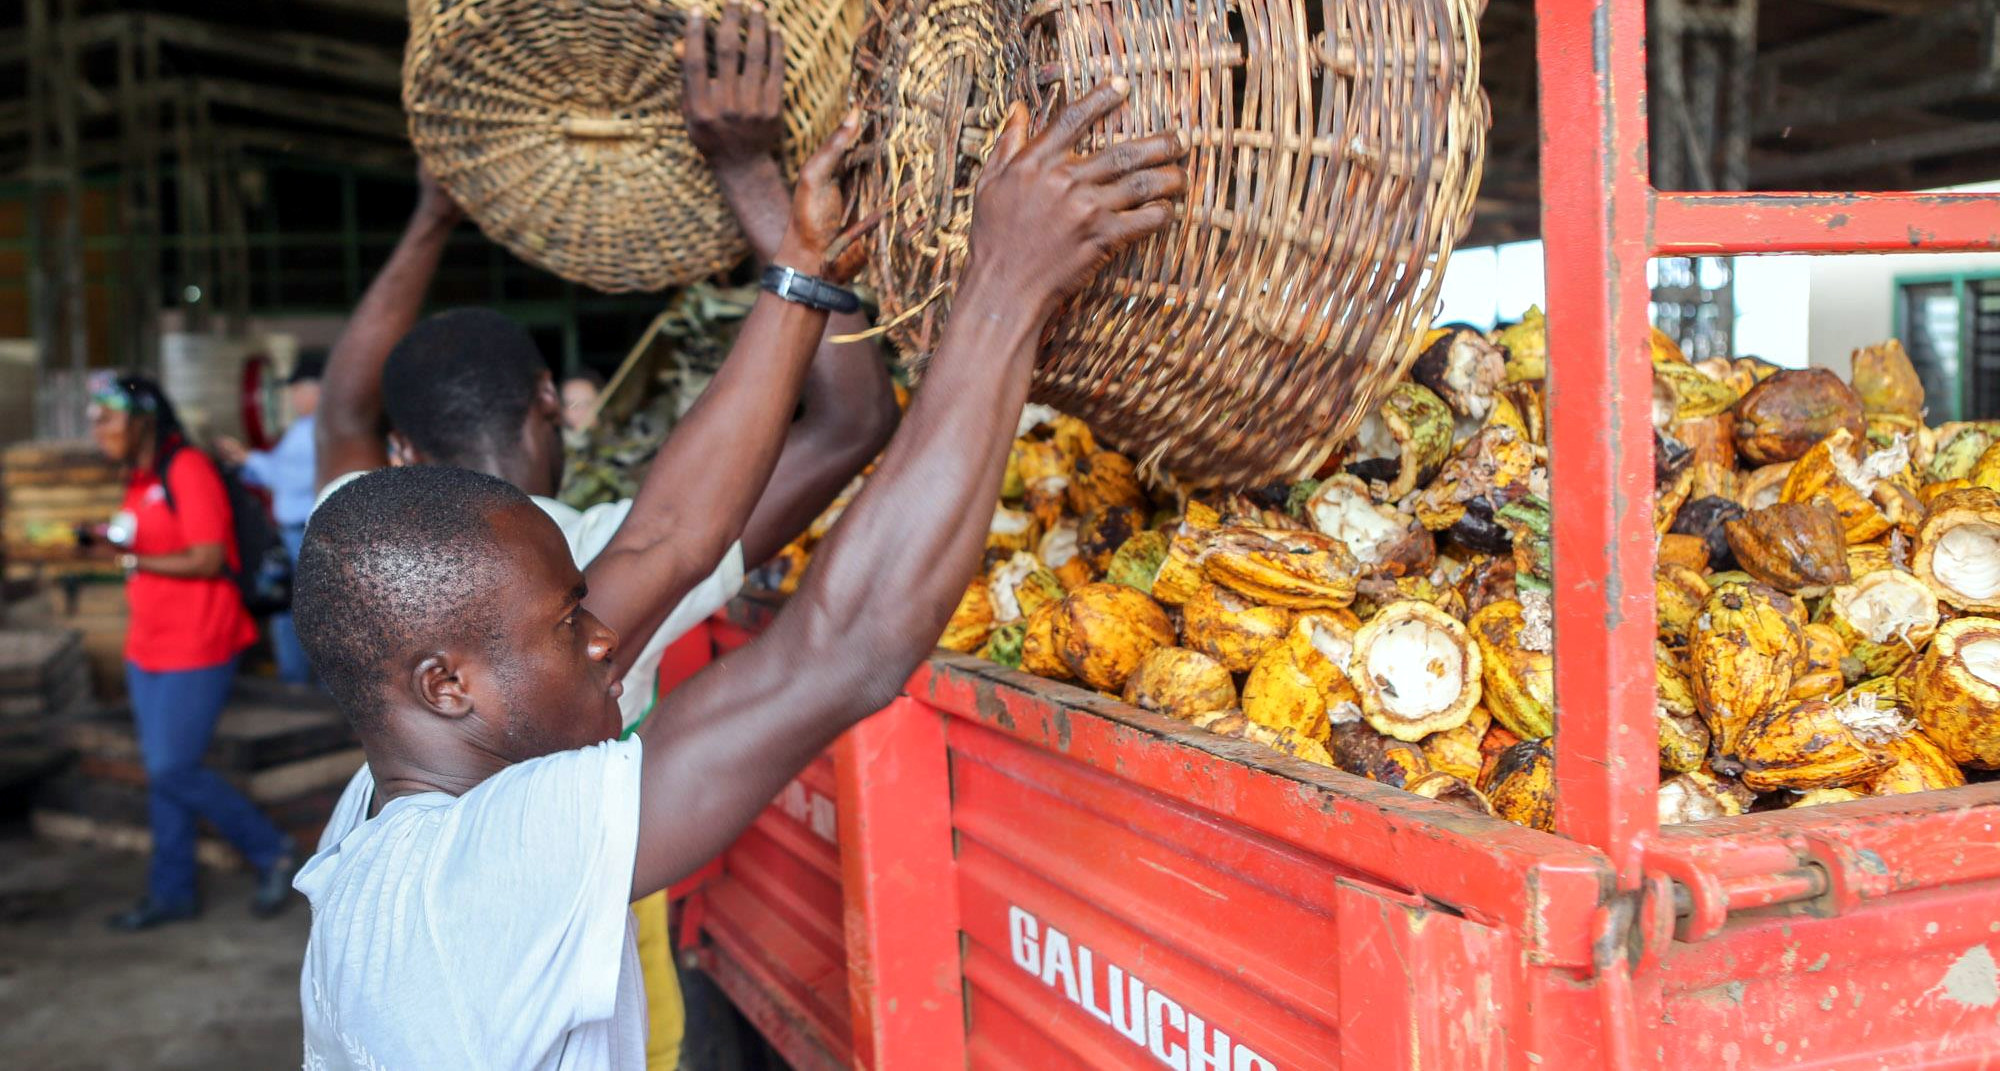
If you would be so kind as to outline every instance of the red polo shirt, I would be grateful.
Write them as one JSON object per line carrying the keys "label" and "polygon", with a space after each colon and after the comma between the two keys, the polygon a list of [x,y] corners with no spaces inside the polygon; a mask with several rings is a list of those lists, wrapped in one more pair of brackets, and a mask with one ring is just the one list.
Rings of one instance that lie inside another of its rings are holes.
{"label": "red polo shirt", "polygon": [[[138,570],[126,582],[130,613],[125,657],[144,671],[161,672],[207,668],[222,664],[253,643],[257,632],[233,581],[227,576],[199,579],[173,578]],[[165,490],[151,470],[135,471],[129,480],[123,508],[134,517],[134,535],[129,550],[139,556],[179,553],[196,544],[221,543],[231,570],[238,566],[231,511],[225,488],[213,463],[196,448],[181,448],[168,467],[167,478],[173,492],[173,508],[168,506]]]}

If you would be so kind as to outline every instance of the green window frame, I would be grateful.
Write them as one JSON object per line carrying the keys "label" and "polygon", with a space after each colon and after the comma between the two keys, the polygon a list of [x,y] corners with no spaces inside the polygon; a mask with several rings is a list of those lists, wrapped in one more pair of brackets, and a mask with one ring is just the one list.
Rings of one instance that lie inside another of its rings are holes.
{"label": "green window frame", "polygon": [[[1892,321],[1894,335],[1909,345],[1913,326],[1909,321],[1909,290],[1916,287],[1949,286],[1958,311],[1956,346],[1960,366],[1948,399],[1929,398],[1929,423],[1936,424],[1949,420],[2000,419],[2000,372],[2000,366],[1980,366],[1982,341],[1994,353],[2000,353],[2000,270],[1899,274],[1892,278]],[[1987,412],[1970,412],[1970,407],[1977,404],[1982,394],[1987,398]],[[1982,314],[1981,299],[1993,306]],[[1982,333],[1980,321],[1983,315],[1989,322]]]}

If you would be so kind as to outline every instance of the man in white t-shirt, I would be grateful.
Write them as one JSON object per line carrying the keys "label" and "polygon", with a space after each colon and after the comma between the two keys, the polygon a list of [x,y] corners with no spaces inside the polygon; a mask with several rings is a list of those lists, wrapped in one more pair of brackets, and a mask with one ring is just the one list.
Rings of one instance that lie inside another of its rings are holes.
{"label": "man in white t-shirt", "polygon": [[[576,563],[591,577],[593,611],[627,640],[619,655],[626,732],[641,724],[658,698],[657,671],[666,648],[738,593],[745,569],[767,559],[804,529],[888,440],[898,415],[884,363],[873,342],[837,343],[825,340],[868,327],[858,311],[818,317],[801,329],[809,311],[796,305],[752,315],[721,372],[654,462],[635,498],[578,511],[554,500],[563,472],[562,401],[551,373],[528,333],[496,311],[466,308],[416,320],[459,209],[425,176],[418,208],[394,253],[366,293],[329,359],[318,425],[320,500],[357,474],[391,463],[382,428],[386,417],[395,463],[449,463],[497,476],[524,490],[563,529]],[[687,64],[682,104],[689,137],[702,151],[761,264],[799,266],[812,259],[788,227],[794,209],[817,208],[823,232],[837,229],[841,200],[830,182],[793,196],[778,165],[784,47],[760,13],[729,7],[718,24],[715,75]],[[668,942],[665,895],[633,905],[640,922],[655,1025],[650,1071],[670,1071],[676,1065],[683,1011]],[[775,466],[765,461],[765,447],[780,443]]]}
{"label": "man in white t-shirt", "polygon": [[[843,730],[891,700],[942,630],[978,561],[1042,333],[1052,313],[1126,245],[1166,226],[1186,181],[1175,134],[1128,140],[1100,154],[1073,150],[1086,131],[1120,106],[1129,87],[1116,78],[1056,116],[1039,136],[1019,104],[1006,119],[980,181],[967,259],[944,335],[906,420],[788,604],[763,634],[675,689],[634,735],[620,740],[621,643],[595,612],[597,577],[578,569],[562,532],[513,484],[461,468],[416,465],[363,475],[326,498],[309,526],[297,576],[295,612],[302,642],[360,738],[370,762],[344,793],[319,849],[295,881],[314,906],[301,992],[308,1068],[636,1069],[645,1066],[644,996],[627,904],[687,876],[742,832],[779,789]],[[776,461],[777,444],[744,443],[756,456],[713,455],[710,462],[756,484]],[[823,234],[802,211],[793,229],[807,273],[825,272]],[[761,297],[747,331],[791,302],[776,293]],[[832,170],[825,154],[807,166],[806,187]],[[818,333],[823,316],[788,327]]]}

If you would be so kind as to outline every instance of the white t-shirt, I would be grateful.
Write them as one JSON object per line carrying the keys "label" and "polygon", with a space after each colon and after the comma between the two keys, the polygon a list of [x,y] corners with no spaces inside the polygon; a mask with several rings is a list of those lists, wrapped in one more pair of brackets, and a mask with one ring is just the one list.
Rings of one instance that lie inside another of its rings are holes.
{"label": "white t-shirt", "polygon": [[509,767],[459,797],[432,792],[390,800],[373,820],[366,818],[375,787],[368,767],[360,770],[342,795],[318,848],[293,882],[312,905],[313,923],[301,975],[305,1071],[426,1071],[432,1069],[570,1071],[636,1071],[645,1067],[646,1000],[629,905],[639,822],[642,744],[637,737],[538,758]]}
{"label": "white t-shirt", "polygon": [[[687,594],[649,638],[623,680],[624,688],[619,703],[627,732],[645,720],[654,702],[658,667],[665,648],[727,604],[744,586],[744,564],[741,543],[732,545],[715,571]],[[575,564],[582,570],[604,550],[629,513],[634,500],[624,499],[580,511],[554,499],[530,495],[533,502],[558,525],[570,547]],[[363,474],[355,471],[330,480],[319,492],[314,508],[336,491]]]}

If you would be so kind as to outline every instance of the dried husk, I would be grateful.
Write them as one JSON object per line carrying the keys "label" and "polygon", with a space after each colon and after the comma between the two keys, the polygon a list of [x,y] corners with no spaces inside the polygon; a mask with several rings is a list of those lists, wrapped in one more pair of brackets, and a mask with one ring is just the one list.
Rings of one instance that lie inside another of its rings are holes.
{"label": "dried husk", "polygon": [[1867,431],[1860,397],[1833,372],[1821,368],[1781,370],[1751,389],[1736,405],[1736,436],[1739,453],[1754,466],[1799,459],[1817,443],[1843,427],[1859,442]]}
{"label": "dried husk", "polygon": [[1380,734],[1361,721],[1332,724],[1325,744],[1335,766],[1347,772],[1401,789],[1431,771],[1423,752],[1415,745]]}
{"label": "dried husk", "polygon": [[1404,790],[1416,795],[1465,808],[1489,816],[1494,816],[1493,807],[1486,797],[1460,776],[1442,771],[1434,770],[1404,784]]}
{"label": "dried husk", "polygon": [[1725,529],[1733,555],[1742,568],[1760,581],[1785,592],[1812,597],[1851,579],[1845,555],[1846,544],[1839,519],[1831,507],[1821,503],[1782,502],[1749,512],[1744,518],[1726,523]]}

